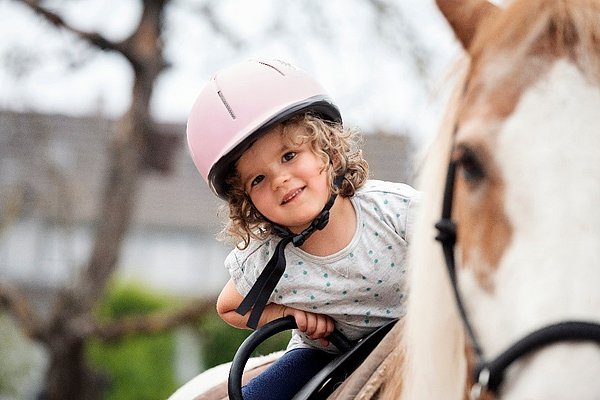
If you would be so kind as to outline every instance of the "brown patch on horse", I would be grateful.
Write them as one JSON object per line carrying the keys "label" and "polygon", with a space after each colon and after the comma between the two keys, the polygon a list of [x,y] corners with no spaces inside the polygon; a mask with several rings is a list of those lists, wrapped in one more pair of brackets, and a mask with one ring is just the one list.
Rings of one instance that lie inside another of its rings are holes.
{"label": "brown patch on horse", "polygon": [[[365,384],[363,390],[357,394],[357,398],[366,399],[382,399],[382,400],[395,398],[403,391],[403,382],[405,363],[405,344],[402,339],[404,334],[405,318],[401,318],[393,328],[380,343],[381,349],[377,348],[377,353],[373,353],[373,360],[384,358],[381,364],[371,375],[369,379]],[[344,397],[344,399],[349,399],[349,397]]]}
{"label": "brown patch on horse", "polygon": [[[452,157],[458,160],[469,158],[463,161],[459,161],[455,185],[454,199],[455,216],[458,228],[457,233],[457,241],[461,257],[458,266],[472,266],[475,275],[482,286],[489,290],[493,288],[490,276],[502,257],[511,240],[512,234],[512,227],[504,211],[504,198],[505,184],[490,152],[493,146],[488,137],[480,137],[479,131],[470,136],[459,141],[459,148]],[[482,170],[483,177],[475,179],[469,175],[473,166],[467,163],[477,163]]]}
{"label": "brown patch on horse", "polygon": [[[493,290],[491,277],[511,239],[512,229],[503,209],[505,186],[498,166],[502,162],[495,160],[493,152],[498,134],[506,118],[513,113],[522,95],[528,88],[545,75],[557,59],[566,58],[575,62],[577,51],[573,50],[573,44],[581,44],[580,54],[600,38],[600,32],[593,33],[588,37],[570,20],[571,14],[564,3],[541,1],[517,2],[501,14],[494,17],[493,23],[482,27],[473,40],[470,50],[471,66],[465,85],[463,98],[457,118],[456,146],[471,149],[478,157],[485,170],[485,181],[474,185],[458,177],[455,192],[455,205],[458,224],[458,241],[462,256],[461,265],[472,264],[478,281],[488,290]],[[514,24],[515,18],[538,22],[531,24]],[[598,66],[591,68],[591,73]]]}

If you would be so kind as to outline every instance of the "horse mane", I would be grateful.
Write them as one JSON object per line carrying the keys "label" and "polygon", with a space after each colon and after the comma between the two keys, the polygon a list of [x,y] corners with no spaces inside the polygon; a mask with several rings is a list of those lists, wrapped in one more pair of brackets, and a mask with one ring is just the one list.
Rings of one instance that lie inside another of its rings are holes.
{"label": "horse mane", "polygon": [[[441,393],[446,393],[459,382],[464,382],[466,378],[466,365],[457,364],[457,359],[464,359],[460,355],[465,348],[461,322],[456,309],[443,258],[441,248],[432,248],[435,235],[434,224],[440,216],[443,192],[452,141],[455,111],[461,91],[456,90],[438,137],[432,142],[422,163],[421,170],[417,179],[417,185],[423,194],[419,209],[418,221],[409,251],[409,300],[400,350],[397,354],[398,360],[394,363],[397,367],[389,372],[394,375],[387,381],[381,398],[398,398],[400,393],[407,394],[402,398],[448,398]],[[438,380],[427,385],[412,384],[428,380],[427,376],[437,376],[434,371],[455,371],[456,375],[447,374]]]}
{"label": "horse mane", "polygon": [[436,235],[434,224],[440,217],[444,186],[459,106],[466,81],[480,70],[485,62],[487,53],[504,54],[506,62],[521,64],[528,56],[547,54],[551,57],[569,57],[591,80],[600,81],[600,24],[597,19],[600,14],[600,2],[595,0],[528,0],[512,2],[492,21],[483,25],[471,42],[465,63],[468,67],[463,68],[438,135],[429,148],[417,180],[417,186],[423,193],[417,224],[409,252],[409,296],[403,336],[400,345],[399,357],[380,398],[437,398],[458,399],[465,398],[468,362],[465,350],[467,344],[463,326],[457,308],[440,246],[433,239]]}
{"label": "horse mane", "polygon": [[534,52],[552,57],[567,57],[576,63],[588,77],[598,82],[600,78],[600,25],[598,21],[600,14],[600,2],[596,0],[530,0],[510,2],[506,9],[499,13],[492,23],[482,25],[469,48],[469,55],[472,65],[471,74],[477,73],[479,65],[485,62],[485,53],[509,53],[510,63],[517,64]]}

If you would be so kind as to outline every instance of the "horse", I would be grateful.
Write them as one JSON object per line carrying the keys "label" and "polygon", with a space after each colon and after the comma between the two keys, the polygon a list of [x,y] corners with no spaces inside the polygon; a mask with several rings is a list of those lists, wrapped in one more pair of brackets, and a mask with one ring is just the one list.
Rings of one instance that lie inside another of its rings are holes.
{"label": "horse", "polygon": [[600,208],[600,2],[593,0],[515,0],[502,7],[480,0],[437,0],[437,4],[465,49],[468,58],[443,127],[424,161],[419,186],[426,193],[411,251],[408,305],[397,356],[386,376],[381,399],[491,399],[600,399]]}
{"label": "horse", "polygon": [[[600,0],[515,0],[499,6],[484,0],[435,0],[465,51],[465,59],[457,79],[456,92],[448,107],[445,122],[430,147],[417,182],[424,196],[409,256],[409,294],[406,316],[393,328],[368,358],[330,398],[334,399],[548,399],[600,399],[600,252],[600,157]],[[172,397],[187,400],[203,397]]]}

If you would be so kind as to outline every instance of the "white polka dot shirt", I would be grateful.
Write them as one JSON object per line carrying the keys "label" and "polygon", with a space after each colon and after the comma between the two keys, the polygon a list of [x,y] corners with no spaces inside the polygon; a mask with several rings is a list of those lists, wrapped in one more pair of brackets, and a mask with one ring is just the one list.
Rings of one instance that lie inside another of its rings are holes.
{"label": "white polka dot shirt", "polygon": [[[327,314],[335,320],[336,326],[351,341],[365,336],[392,319],[401,317],[405,314],[406,291],[406,265],[407,245],[409,241],[418,202],[419,193],[408,185],[369,179],[351,198],[357,217],[357,228],[352,240],[345,248],[334,254],[326,256],[314,256],[290,245],[285,248],[286,270],[270,298],[271,302],[316,313]],[[234,249],[224,261],[238,290],[244,297],[248,292],[272,255],[276,245],[280,239],[276,237],[262,241],[254,241],[244,250]],[[294,331],[288,349],[307,346],[321,348],[318,342],[312,341],[298,331]],[[325,350],[333,351],[333,345]]]}

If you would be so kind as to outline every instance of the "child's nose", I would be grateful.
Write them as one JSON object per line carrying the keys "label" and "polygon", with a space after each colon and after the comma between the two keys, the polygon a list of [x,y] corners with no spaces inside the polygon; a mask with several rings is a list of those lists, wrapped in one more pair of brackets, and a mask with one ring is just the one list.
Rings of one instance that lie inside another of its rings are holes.
{"label": "child's nose", "polygon": [[276,175],[272,181],[272,190],[275,191],[277,190],[289,180],[289,174],[288,174],[283,171],[279,171]]}

